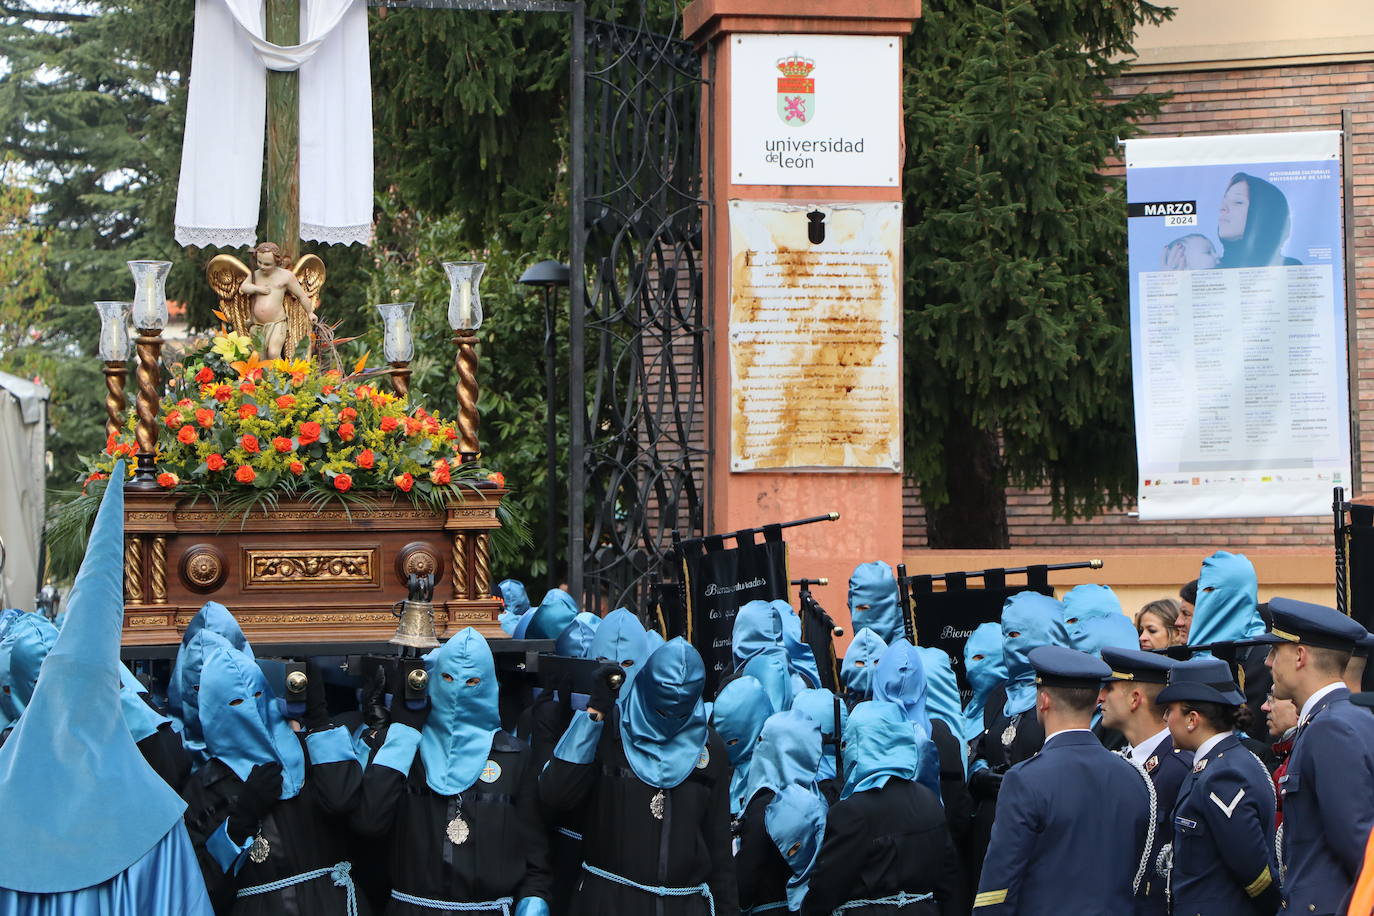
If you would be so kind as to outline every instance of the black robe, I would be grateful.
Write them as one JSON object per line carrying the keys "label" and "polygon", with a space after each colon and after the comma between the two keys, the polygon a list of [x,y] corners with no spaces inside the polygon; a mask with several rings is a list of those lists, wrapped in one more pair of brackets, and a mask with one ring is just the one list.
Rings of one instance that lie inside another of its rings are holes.
{"label": "black robe", "polygon": [[[346,891],[326,875],[277,891],[236,899],[238,889],[275,882],[347,860],[347,817],[358,797],[363,772],[356,760],[311,765],[308,748],[305,784],[295,797],[279,801],[263,816],[258,833],[267,843],[267,859],[256,863],[251,854],[244,856],[237,874],[232,868],[226,873],[206,848],[206,842],[227,819],[232,803],[243,793],[244,784],[230,767],[213,758],[193,774],[181,793],[188,806],[184,816],[216,913],[242,916],[289,914],[303,916],[346,912]],[[360,914],[372,912],[361,894],[356,895]]]}
{"label": "black robe", "polygon": [[847,916],[936,916],[953,916],[968,913],[968,899],[959,859],[947,829],[941,803],[929,789],[914,782],[893,777],[881,788],[860,792],[836,803],[829,811],[823,845],[810,878],[809,889],[801,912],[806,916],[828,916],[836,908],[850,901],[879,899],[903,892],[910,894],[932,893],[935,899],[902,907],[869,905],[844,911]]}
{"label": "black robe", "polygon": [[[639,780],[628,763],[620,739],[616,712],[606,718],[593,763],[575,764],[553,757],[540,779],[540,795],[545,804],[558,811],[575,811],[585,805],[584,860],[590,864],[643,885],[685,888],[707,883],[713,896],[715,916],[738,916],[735,869],[731,849],[729,786],[731,773],[723,741],[709,729],[705,766],[695,767],[680,785],[663,791],[662,820],[653,815],[650,801],[661,791]],[[572,912],[581,916],[620,914],[627,916],[706,916],[709,910],[702,895],[660,897],[587,873],[581,877]]]}
{"label": "black robe", "polygon": [[146,761],[168,785],[179,793],[190,779],[193,767],[192,756],[185,748],[180,736],[172,727],[170,723],[162,723],[154,733],[137,742],[138,749]]}
{"label": "black robe", "polygon": [[[365,771],[360,803],[352,820],[358,832],[381,839],[389,856],[392,887],[411,896],[462,903],[492,901],[509,896],[516,903],[525,896],[549,899],[551,882],[546,837],[537,807],[537,775],[527,745],[503,731],[494,736],[489,758],[500,767],[492,783],[480,779],[458,796],[439,795],[427,785],[425,767],[418,748],[408,774],[372,762]],[[391,899],[386,912],[391,916],[432,916],[447,912]],[[468,840],[457,846],[449,839],[448,826],[460,813],[469,830]]]}
{"label": "black robe", "polygon": [[[552,916],[565,916],[570,912],[574,893],[582,872],[581,836],[585,818],[581,810],[559,812],[540,805],[548,833],[549,855],[553,876],[551,907]],[[529,741],[537,770],[541,772],[570,723],[574,710],[561,691],[550,691],[541,694],[520,718],[521,737]]]}
{"label": "black robe", "polygon": [[775,796],[771,790],[765,789],[756,794],[746,807],[739,821],[739,849],[734,862],[738,880],[738,899],[741,910],[747,912],[749,908],[782,902],[785,910],[787,884],[794,874],[766,829],[765,810]]}

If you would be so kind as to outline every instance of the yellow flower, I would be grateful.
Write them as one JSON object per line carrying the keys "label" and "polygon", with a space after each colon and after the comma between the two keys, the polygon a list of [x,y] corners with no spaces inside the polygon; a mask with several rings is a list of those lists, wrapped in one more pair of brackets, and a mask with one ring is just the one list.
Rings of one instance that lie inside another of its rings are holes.
{"label": "yellow flower", "polygon": [[230,331],[217,335],[211,349],[226,361],[241,359],[250,352],[251,342],[249,337]]}

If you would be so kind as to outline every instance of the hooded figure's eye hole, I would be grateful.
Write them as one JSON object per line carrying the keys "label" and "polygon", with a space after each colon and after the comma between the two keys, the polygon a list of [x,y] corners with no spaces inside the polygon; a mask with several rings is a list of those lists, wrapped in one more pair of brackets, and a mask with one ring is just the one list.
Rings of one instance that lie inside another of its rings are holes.
{"label": "hooded figure's eye hole", "polygon": [[865,611],[869,610],[871,606],[868,604],[859,604],[854,606],[853,610]]}
{"label": "hooded figure's eye hole", "polygon": [[193,685],[193,690],[197,692],[200,690],[200,686],[200,684]]}
{"label": "hooded figure's eye hole", "polygon": [[787,850],[786,857],[790,858],[795,856],[799,851],[801,846],[800,842],[796,842]]}
{"label": "hooded figure's eye hole", "polygon": [[474,687],[478,686],[481,682],[481,678],[475,676],[467,679],[466,685],[470,687]]}
{"label": "hooded figure's eye hole", "polygon": [[866,666],[866,662],[862,660],[855,661],[855,667],[861,668]]}
{"label": "hooded figure's eye hole", "polygon": [[982,654],[977,654],[972,656],[972,660],[977,661],[981,661],[986,657]]}
{"label": "hooded figure's eye hole", "polygon": [[228,705],[233,706],[239,706],[244,702],[244,698],[237,698],[230,700]]}
{"label": "hooded figure's eye hole", "polygon": [[11,690],[10,686],[6,685],[1,688],[6,696],[11,694]]}
{"label": "hooded figure's eye hole", "polygon": [[1075,624],[1079,621],[1079,617],[1072,617],[1066,619],[1066,623],[1071,624]]}
{"label": "hooded figure's eye hole", "polygon": [[740,738],[731,738],[726,741],[727,746],[733,746],[739,743]]}
{"label": "hooded figure's eye hole", "polygon": [[442,673],[441,676],[445,681],[449,682],[453,682],[454,680],[453,676],[448,673]]}
{"label": "hooded figure's eye hole", "polygon": [[1007,633],[1007,638],[1019,638],[1021,635],[1020,631],[1011,631]]}
{"label": "hooded figure's eye hole", "polygon": [[254,698],[259,698],[263,695],[261,691],[258,691],[253,694]]}
{"label": "hooded figure's eye hole", "polygon": [[627,659],[621,662],[622,667],[629,669],[635,665],[635,661],[632,659]]}

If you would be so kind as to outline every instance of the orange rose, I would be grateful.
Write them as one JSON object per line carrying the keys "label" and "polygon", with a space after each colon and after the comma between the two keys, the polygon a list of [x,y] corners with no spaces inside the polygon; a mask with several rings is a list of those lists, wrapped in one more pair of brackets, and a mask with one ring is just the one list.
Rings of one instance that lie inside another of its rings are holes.
{"label": "orange rose", "polygon": [[197,383],[202,384],[207,384],[214,379],[214,372],[208,367],[202,367],[196,374],[194,378]]}
{"label": "orange rose", "polygon": [[300,444],[305,445],[313,443],[319,440],[321,433],[321,427],[319,423],[311,421],[300,424],[297,437]]}
{"label": "orange rose", "polygon": [[367,469],[372,469],[375,465],[375,453],[370,449],[364,449],[358,456],[356,462],[360,468]]}
{"label": "orange rose", "polygon": [[176,407],[183,409],[191,407],[194,403],[188,398],[183,398],[177,402]]}
{"label": "orange rose", "polygon": [[338,429],[339,438],[345,442],[351,441],[355,435],[355,428],[353,424],[347,422],[340,425]]}
{"label": "orange rose", "polygon": [[499,472],[493,472],[488,475],[487,479],[491,482],[495,483],[498,487],[505,487],[505,478],[503,473]]}
{"label": "orange rose", "polygon": [[445,429],[445,438],[449,441],[453,441],[457,439],[457,435],[456,430],[450,427]]}
{"label": "orange rose", "polygon": [[239,385],[239,391],[244,393],[251,394],[256,391],[256,387],[252,381],[245,381]]}
{"label": "orange rose", "polygon": [[256,454],[260,452],[260,445],[257,437],[251,434],[246,434],[240,440],[240,444],[247,452]]}
{"label": "orange rose", "polygon": [[322,390],[323,395],[328,395],[332,394],[337,390],[336,386],[332,385],[325,385]]}
{"label": "orange rose", "polygon": [[296,401],[295,397],[291,395],[283,395],[275,399],[275,403],[278,409],[289,409],[295,405]]}
{"label": "orange rose", "polygon": [[238,412],[240,419],[245,419],[258,414],[258,407],[254,404],[244,404],[239,407]]}
{"label": "orange rose", "polygon": [[341,419],[348,421],[356,419],[357,415],[357,411],[351,407],[345,407],[340,412]]}
{"label": "orange rose", "polygon": [[304,464],[298,460],[294,460],[290,463],[289,468],[290,472],[294,475],[300,475],[304,470]]}
{"label": "orange rose", "polygon": [[232,397],[232,390],[230,386],[222,384],[213,389],[213,398],[223,404]]}
{"label": "orange rose", "polygon": [[164,419],[165,425],[171,430],[176,430],[182,426],[185,421],[179,411],[173,410],[168,413]]}
{"label": "orange rose", "polygon": [[293,450],[293,445],[291,439],[283,437],[277,437],[273,439],[273,446],[276,451],[282,453],[286,453]]}
{"label": "orange rose", "polygon": [[221,454],[215,453],[207,457],[206,461],[207,469],[215,472],[223,470],[226,465],[225,460]]}
{"label": "orange rose", "polygon": [[360,385],[355,388],[353,394],[360,399],[365,399],[371,396],[372,392],[371,388],[365,385]]}
{"label": "orange rose", "polygon": [[441,459],[434,464],[430,474],[430,478],[433,483],[440,485],[448,484],[451,480],[451,474],[449,466],[446,460]]}
{"label": "orange rose", "polygon": [[414,476],[408,472],[393,478],[393,482],[395,486],[404,492],[410,492],[414,483]]}
{"label": "orange rose", "polygon": [[195,418],[198,425],[203,428],[208,428],[212,426],[214,422],[214,411],[207,408],[200,408],[195,411]]}
{"label": "orange rose", "polygon": [[177,435],[177,440],[184,444],[189,445],[197,440],[197,433],[195,428],[189,425],[182,426]]}
{"label": "orange rose", "polygon": [[247,465],[240,465],[235,472],[235,480],[240,483],[245,484],[251,483],[256,479],[256,474],[253,468]]}
{"label": "orange rose", "polygon": [[341,492],[346,492],[352,487],[352,478],[347,474],[336,474],[333,480],[333,485],[335,489]]}
{"label": "orange rose", "polygon": [[398,425],[397,419],[393,417],[387,416],[381,419],[380,424],[380,429],[384,432],[391,432],[397,429]]}
{"label": "orange rose", "polygon": [[176,486],[179,482],[179,478],[174,473],[164,472],[157,475],[157,483],[164,488],[170,488]]}
{"label": "orange rose", "polygon": [[422,427],[422,421],[408,416],[405,420],[406,435],[412,437],[418,434]]}

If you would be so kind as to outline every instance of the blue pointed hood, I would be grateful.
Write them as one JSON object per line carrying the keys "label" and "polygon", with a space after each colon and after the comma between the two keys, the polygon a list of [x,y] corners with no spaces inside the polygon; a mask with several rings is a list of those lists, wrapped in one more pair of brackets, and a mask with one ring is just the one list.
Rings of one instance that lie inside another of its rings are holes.
{"label": "blue pointed hood", "polygon": [[513,638],[520,639],[526,638],[536,612],[534,609],[523,612],[515,622],[510,632]]}
{"label": "blue pointed hood", "polygon": [[900,707],[892,703],[874,700],[858,704],[851,713],[845,729],[843,756],[845,782],[840,796],[843,800],[854,793],[883,787],[891,776],[915,781],[921,751],[916,733]]}
{"label": "blue pointed hood", "polygon": [[501,727],[498,703],[498,688],[492,652],[487,642],[476,629],[469,627],[459,632],[434,653],[429,665],[429,696],[432,708],[421,733],[420,754],[425,766],[427,783],[435,793],[446,796],[458,795],[476,783],[489,758],[493,738]]}
{"label": "blue pointed hood", "polygon": [[750,767],[749,780],[744,803],[746,807],[758,792],[767,789],[777,794],[789,785],[796,785],[814,791],[822,752],[822,739],[820,726],[809,714],[795,710],[788,710],[771,715],[764,724],[759,736]]}
{"label": "blue pointed hood", "polygon": [[0,644],[0,723],[10,724],[20,719],[33,694],[44,661],[55,644],[59,634],[58,629],[40,614],[25,613],[12,622]]}
{"label": "blue pointed hood", "polygon": [[182,735],[188,749],[197,750],[204,747],[202,724],[199,712],[199,702],[204,666],[210,653],[219,648],[227,648],[240,651],[218,632],[210,629],[202,629],[194,634],[192,638],[180,652],[177,666],[173,673],[173,680],[180,684],[180,713],[178,718],[182,726]]}
{"label": "blue pointed hood", "polygon": [[753,600],[746,603],[737,611],[732,630],[732,653],[736,670],[740,670],[754,656],[765,650],[783,645],[783,625],[781,617],[773,603],[763,600]]}
{"label": "blue pointed hood", "polygon": [[731,767],[730,798],[732,816],[739,816],[743,810],[748,785],[750,764],[757,745],[758,738],[764,724],[774,711],[772,704],[759,681],[751,676],[743,675],[734,678],[722,688],[709,712],[709,719],[724,743]]}
{"label": "blue pointed hood", "polygon": [[588,658],[594,638],[601,621],[595,614],[580,611],[557,638],[555,645],[555,653],[560,656],[576,658]]}
{"label": "blue pointed hood", "polygon": [[892,567],[881,560],[857,565],[849,581],[848,602],[853,630],[857,632],[864,628],[872,629],[886,644],[905,634],[905,627],[900,610],[898,586]]}
{"label": "blue pointed hood", "polygon": [[126,666],[121,665],[121,707],[125,722],[135,742],[139,742],[155,733],[160,726],[171,721],[151,707],[143,698],[148,692],[144,686]]}
{"label": "blue pointed hood", "polygon": [[[916,651],[920,656],[925,666],[927,685],[926,708],[931,718],[945,722],[955,738],[962,738],[964,726],[963,710],[961,706],[959,685],[949,656],[944,650],[933,647],[916,647]],[[968,749],[965,741],[959,739],[958,746],[965,775],[968,767]]]}
{"label": "blue pointed hood", "polygon": [[547,592],[526,628],[525,637],[533,639],[556,639],[568,627],[579,612],[577,604],[569,593],[558,587]]}
{"label": "blue pointed hood", "polygon": [[646,628],[645,634],[646,642],[646,661],[653,653],[666,644],[666,641],[663,636],[653,629]]}
{"label": "blue pointed hood", "polygon": [[1045,645],[1068,646],[1068,638],[1064,623],[1062,603],[1052,598],[1030,590],[1011,595],[1004,604],[1002,614],[1003,655],[1007,671],[1006,700],[1003,709],[1005,715],[1012,716],[1030,710],[1035,704],[1035,673],[1029,661],[1029,654],[1032,649]]}
{"label": "blue pointed hood", "polygon": [[879,659],[873,678],[873,700],[892,702],[901,707],[907,720],[920,725],[927,736],[931,734],[930,719],[926,704],[927,680],[924,665],[918,652],[905,638],[900,638],[889,646]]}
{"label": "blue pointed hood", "polygon": [[[835,694],[826,688],[814,688],[801,691],[794,697],[792,709],[803,713],[815,720],[820,728],[823,738],[835,738]],[[828,746],[824,746],[821,760],[818,768],[817,779],[822,781],[836,777],[835,760],[834,755]],[[848,706],[842,700],[839,704],[839,724],[842,735],[848,716]]]}
{"label": "blue pointed hood", "polygon": [[765,827],[770,837],[792,873],[787,883],[786,892],[789,911],[800,912],[823,840],[828,812],[825,800],[813,792],[796,785],[785,787],[765,808]]}
{"label": "blue pointed hood", "polygon": [[525,585],[519,581],[507,578],[498,583],[497,590],[503,602],[503,615],[510,614],[517,618],[525,612],[531,609],[531,605]]}
{"label": "blue pointed hood", "polygon": [[1062,603],[1065,629],[1069,639],[1069,647],[1088,652],[1094,651],[1086,646],[1083,629],[1087,621],[1115,617],[1124,617],[1121,605],[1114,593],[1108,586],[1093,584],[1082,584],[1070,590],[1063,596]]}
{"label": "blue pointed hood", "polygon": [[1265,626],[1258,612],[1257,578],[1253,565],[1245,555],[1218,551],[1204,560],[1198,582],[1197,599],[1188,635],[1188,645],[1200,645],[1251,638],[1264,632]]}
{"label": "blue pointed hood", "polygon": [[626,679],[622,687],[622,693],[626,690],[643,667],[649,655],[649,643],[644,626],[632,612],[622,606],[603,617],[589,648],[589,658],[617,663],[624,669]]}
{"label": "blue pointed hood", "polygon": [[[24,715],[0,753],[0,887],[27,893],[61,893],[101,884],[130,867],[154,848],[181,819],[186,804],[144,760],[123,721],[119,695],[119,650],[123,620],[124,488],[116,484],[107,486],[69,599],[67,621],[48,657]],[[117,462],[109,478],[117,483],[125,478],[124,462]]]}
{"label": "blue pointed hood", "polygon": [[741,672],[758,679],[769,698],[775,711],[780,711],[790,708],[794,691],[789,660],[785,651],[780,647],[775,647],[757,654],[746,663]]}
{"label": "blue pointed hood", "polygon": [[843,686],[853,696],[866,700],[872,696],[872,679],[879,660],[888,646],[877,633],[870,629],[865,628],[857,631],[843,658],[840,675]]}
{"label": "blue pointed hood", "polygon": [[984,711],[989,695],[1007,680],[1003,649],[1003,639],[1000,622],[986,622],[973,629],[964,647],[965,675],[972,694],[964,709],[964,741],[972,741],[984,731]]}
{"label": "blue pointed hood", "polygon": [[[193,617],[184,631],[175,666],[168,684],[168,705],[170,714],[184,724],[190,722],[194,737],[198,739],[200,732],[195,710],[194,688],[199,682],[200,662],[203,658],[203,645],[192,654],[188,648],[200,632],[208,631],[221,637],[233,648],[253,658],[253,652],[238,622],[224,605],[214,601],[207,601]],[[189,696],[190,710],[184,707]],[[193,654],[197,657],[194,662],[189,658]]]}
{"label": "blue pointed hood", "polygon": [[667,642],[650,656],[639,674],[618,699],[620,733],[624,752],[636,776],[646,784],[660,788],[674,788],[685,779],[706,752],[708,727],[702,701],[702,693],[705,681],[705,667],[697,650],[679,636]]}
{"label": "blue pointed hood", "polygon": [[787,654],[792,672],[803,680],[808,688],[821,687],[821,680],[815,655],[810,645],[803,641],[801,618],[786,601],[775,600],[771,603],[778,613],[782,624],[782,645]]}
{"label": "blue pointed hood", "polygon": [[300,741],[282,715],[281,707],[260,668],[252,658],[237,650],[221,644],[210,649],[204,660],[199,693],[199,715],[207,753],[229,767],[242,780],[246,780],[254,766],[276,762],[282,766],[281,799],[290,799],[299,794],[305,779],[305,757]]}
{"label": "blue pointed hood", "polygon": [[1100,656],[1103,648],[1139,650],[1139,636],[1132,622],[1121,613],[1114,616],[1089,618],[1080,622],[1078,638],[1074,647],[1080,651]]}

